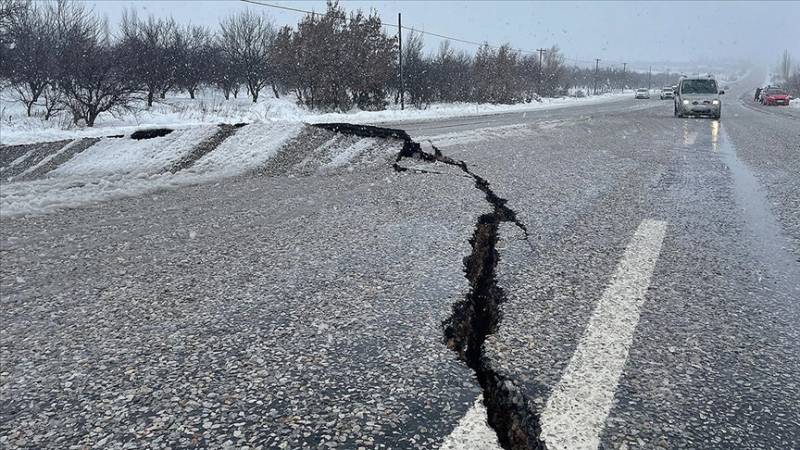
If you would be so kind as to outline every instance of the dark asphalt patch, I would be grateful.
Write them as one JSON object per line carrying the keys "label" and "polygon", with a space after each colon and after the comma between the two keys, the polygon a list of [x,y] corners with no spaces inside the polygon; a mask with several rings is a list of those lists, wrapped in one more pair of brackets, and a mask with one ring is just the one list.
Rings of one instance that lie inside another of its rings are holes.
{"label": "dark asphalt patch", "polygon": [[161,128],[157,129],[150,129],[138,130],[134,132],[130,135],[130,138],[136,140],[152,139],[153,138],[166,136],[174,131],[173,129]]}

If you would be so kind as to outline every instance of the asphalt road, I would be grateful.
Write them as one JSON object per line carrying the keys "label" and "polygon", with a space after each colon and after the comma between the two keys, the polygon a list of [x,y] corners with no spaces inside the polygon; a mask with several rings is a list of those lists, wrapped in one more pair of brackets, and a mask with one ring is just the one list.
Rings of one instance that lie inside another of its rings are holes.
{"label": "asphalt road", "polygon": [[[445,345],[443,324],[471,289],[463,271],[478,217],[492,212],[493,205],[465,171],[445,163],[406,159],[401,164],[416,169],[397,173],[388,163],[320,177],[248,177],[40,216],[3,219],[0,276],[2,290],[0,444],[8,448],[428,448],[478,448],[486,442],[479,428],[464,418],[486,415],[474,402],[485,391],[474,371]],[[517,423],[515,431],[549,448],[795,448],[800,440],[800,204],[800,130],[795,113],[741,105],[756,75],[726,93],[722,120],[673,118],[670,101],[622,99],[604,104],[398,125],[488,181],[490,191],[503,199],[527,232],[507,220],[497,226],[497,267],[488,267],[500,320],[485,341],[481,370],[491,371],[490,382],[519,406],[500,419]]]}

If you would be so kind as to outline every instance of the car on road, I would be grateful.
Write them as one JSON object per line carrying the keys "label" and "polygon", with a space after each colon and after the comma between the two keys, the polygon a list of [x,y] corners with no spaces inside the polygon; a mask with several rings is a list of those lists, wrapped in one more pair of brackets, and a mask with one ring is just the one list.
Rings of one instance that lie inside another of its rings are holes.
{"label": "car on road", "polygon": [[760,100],[763,105],[789,105],[791,98],[786,90],[771,87],[763,89],[761,93]]}
{"label": "car on road", "polygon": [[724,90],[719,90],[716,80],[712,77],[687,77],[680,80],[677,89],[674,94],[674,116],[678,117],[693,116],[709,116],[716,119],[721,117],[721,105],[720,95],[724,95]]}
{"label": "car on road", "polygon": [[635,95],[635,99],[648,99],[650,98],[650,94],[648,89],[641,88],[636,90]]}
{"label": "car on road", "polygon": [[674,97],[674,91],[672,87],[664,87],[661,89],[660,98],[662,100],[669,99],[673,99]]}

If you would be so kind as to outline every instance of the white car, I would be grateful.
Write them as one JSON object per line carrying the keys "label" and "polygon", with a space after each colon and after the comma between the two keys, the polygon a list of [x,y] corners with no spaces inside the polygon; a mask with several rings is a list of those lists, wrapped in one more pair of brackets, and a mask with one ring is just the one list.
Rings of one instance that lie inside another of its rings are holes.
{"label": "white car", "polygon": [[642,89],[644,88],[640,89],[637,89],[635,93],[635,99],[648,99],[650,98],[650,94],[648,89]]}
{"label": "white car", "polygon": [[724,94],[724,90],[719,90],[716,80],[711,77],[693,77],[691,78],[683,78],[679,83],[678,88],[675,92],[674,109],[674,116],[681,118],[687,116],[709,116],[715,119],[720,119],[722,106],[720,96]]}
{"label": "white car", "polygon": [[673,88],[669,87],[665,87],[661,89],[660,98],[661,100],[668,99],[673,99],[674,97],[674,92]]}

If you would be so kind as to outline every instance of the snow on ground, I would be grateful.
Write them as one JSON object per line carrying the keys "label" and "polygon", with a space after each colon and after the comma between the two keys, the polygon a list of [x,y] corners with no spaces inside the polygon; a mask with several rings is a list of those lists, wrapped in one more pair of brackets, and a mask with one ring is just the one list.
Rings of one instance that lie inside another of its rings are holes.
{"label": "snow on ground", "polygon": [[194,146],[215,134],[219,128],[215,126],[200,126],[191,128],[178,130],[164,136],[141,140],[136,140],[128,138],[113,138],[103,139],[77,155],[51,172],[50,175],[61,176],[77,175],[100,176],[115,174],[152,174],[164,171],[173,163],[191,151]]}
{"label": "snow on ground", "polygon": [[[45,121],[39,117],[26,118],[21,104],[8,102],[8,95],[0,95],[2,118],[0,125],[0,143],[8,145],[123,134],[127,137],[103,139],[53,170],[46,179],[6,183],[0,193],[0,215],[43,213],[177,187],[213,181],[247,172],[261,166],[302,130],[304,123],[340,122],[365,123],[398,122],[525,111],[628,99],[629,93],[578,98],[544,99],[540,102],[512,105],[468,104],[435,104],[426,109],[400,109],[394,104],[384,111],[357,111],[349,113],[312,113],[299,106],[290,98],[266,98],[255,104],[245,98],[226,100],[213,92],[194,99],[175,97],[161,101],[149,109],[142,109],[121,115],[103,114],[93,128],[65,128],[64,119]],[[178,160],[200,142],[214,133],[217,123],[249,123],[188,169],[174,174],[165,171],[173,162]],[[365,139],[325,149],[321,169],[337,169],[361,158],[374,142]],[[138,141],[127,138],[134,130],[153,127],[170,128],[176,130],[166,136]],[[479,133],[470,138],[478,140],[487,138]]]}
{"label": "snow on ground", "polygon": [[346,113],[321,113],[310,111],[298,105],[293,97],[272,98],[266,97],[255,103],[244,97],[226,100],[217,91],[207,91],[194,100],[179,96],[167,98],[156,103],[149,110],[140,105],[130,112],[121,115],[101,114],[94,128],[69,128],[69,123],[64,117],[45,121],[39,117],[26,117],[22,104],[13,101],[10,92],[0,93],[0,102],[2,110],[2,122],[0,126],[0,143],[8,145],[121,134],[129,134],[136,129],[151,127],[187,128],[202,124],[270,122],[268,121],[288,121],[314,123],[331,122],[372,123],[413,121],[465,116],[471,116],[554,108],[605,102],[628,98],[630,94],[606,94],[588,97],[545,98],[538,102],[524,104],[504,105],[465,103],[445,103],[433,104],[425,109],[408,108],[400,111],[399,105],[390,104],[385,111],[354,111]]}
{"label": "snow on ground", "polygon": [[352,123],[370,123],[397,122],[438,119],[452,117],[477,116],[511,112],[521,112],[545,109],[553,109],[581,105],[599,103],[630,98],[630,94],[615,93],[582,98],[570,97],[544,99],[540,102],[504,105],[465,103],[449,103],[433,104],[427,109],[411,109],[401,110],[395,106],[384,111],[363,111],[344,114],[333,113],[327,114],[309,114],[305,120],[311,123],[318,123],[344,121]]}
{"label": "snow on ground", "polygon": [[[0,191],[0,215],[7,216],[55,212],[60,209],[88,205],[110,200],[147,194],[162,190],[211,182],[248,172],[274,156],[278,150],[301,131],[302,125],[298,123],[280,122],[264,124],[259,123],[246,126],[221,144],[218,148],[199,160],[192,168],[174,174],[163,171],[165,162],[182,152],[184,148],[180,141],[190,140],[196,145],[209,127],[200,127],[194,130],[186,130],[187,136],[170,141],[165,139],[175,133],[159,138],[137,141],[126,138],[109,138],[95,144],[98,148],[87,156],[65,164],[51,173],[49,177],[39,180],[5,183]],[[171,157],[150,157],[160,149]],[[124,149],[137,153],[137,156],[124,155]],[[142,168],[137,168],[139,163],[143,163]],[[91,148],[79,155],[86,154]]]}
{"label": "snow on ground", "polygon": [[510,137],[524,137],[535,133],[539,130],[546,130],[576,124],[575,120],[550,120],[527,124],[518,124],[495,127],[480,128],[472,130],[433,135],[431,136],[411,136],[419,142],[428,141],[439,147],[443,147],[468,144],[473,142],[488,141],[494,139],[502,139]]}
{"label": "snow on ground", "polygon": [[300,122],[270,122],[266,123],[255,123],[244,127],[235,134],[224,141],[213,151],[209,153],[195,163],[188,171],[200,174],[217,174],[221,176],[228,176],[233,175],[257,168],[276,155],[279,149],[302,130],[303,126]]}
{"label": "snow on ground", "polygon": [[[37,163],[28,168],[19,174],[16,178],[23,178],[29,174],[34,172],[40,167],[45,165],[55,158],[59,156],[72,147],[82,141],[79,140],[73,140],[67,144],[57,151],[47,156]],[[30,155],[33,151],[27,153]]]}
{"label": "snow on ground", "polygon": [[35,149],[31,149],[11,162],[8,166],[0,169],[0,174],[4,170],[10,169],[15,167],[23,163],[35,153]]}
{"label": "snow on ground", "polygon": [[360,139],[351,145],[335,150],[331,161],[323,165],[323,168],[328,169],[332,169],[342,167],[348,164],[354,159],[371,148],[381,145],[381,142],[377,139],[368,138],[364,139]]}
{"label": "snow on ground", "polygon": [[463,131],[441,134],[430,136],[412,136],[412,138],[419,142],[430,142],[438,147],[444,147],[456,145],[461,145],[475,142],[489,140],[499,137],[520,137],[528,133],[530,133],[531,129],[528,124],[515,124],[496,127],[482,128],[467,131]]}
{"label": "snow on ground", "polygon": [[800,108],[800,98],[797,98],[790,100],[789,106],[795,108]]}

